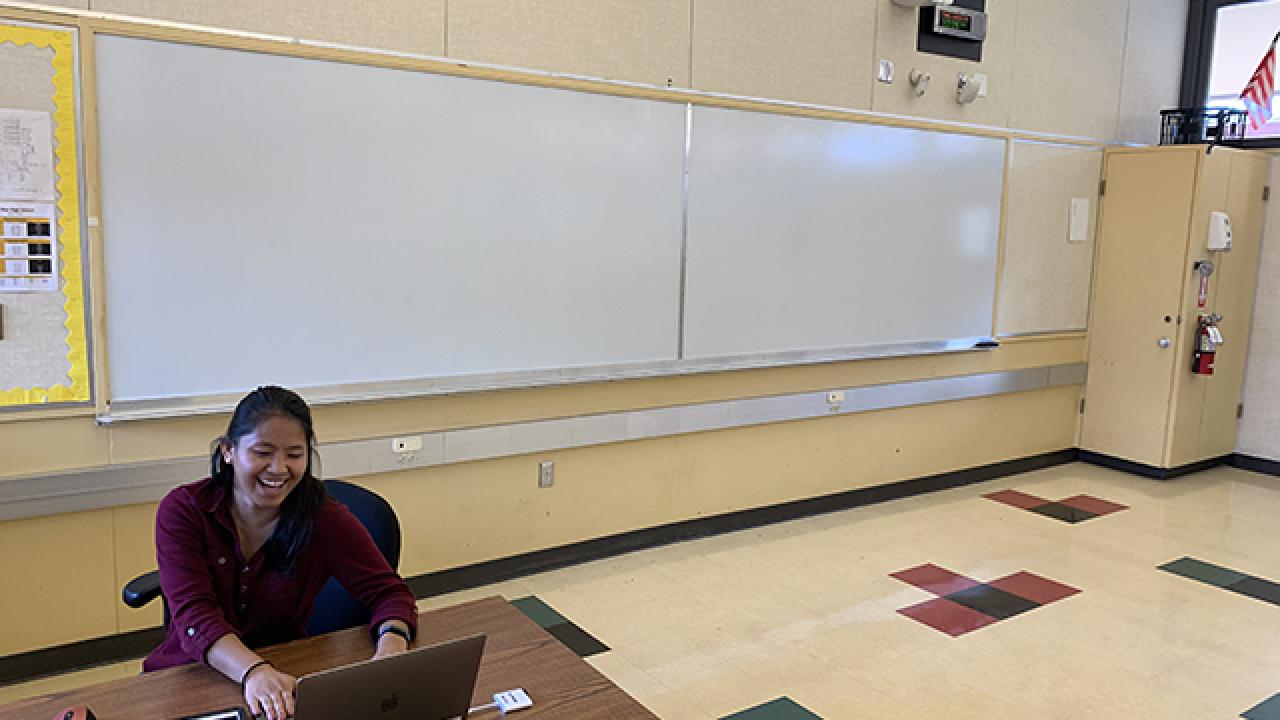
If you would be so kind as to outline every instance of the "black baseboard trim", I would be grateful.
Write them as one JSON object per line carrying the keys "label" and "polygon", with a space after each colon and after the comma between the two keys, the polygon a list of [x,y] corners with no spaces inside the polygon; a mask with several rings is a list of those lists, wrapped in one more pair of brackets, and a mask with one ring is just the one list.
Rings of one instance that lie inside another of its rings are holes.
{"label": "black baseboard trim", "polygon": [[409,578],[407,582],[419,599],[498,582],[649,548],[873,504],[990,480],[1076,461],[1077,449],[1070,448],[1044,454],[877,486],[663,525]]}
{"label": "black baseboard trim", "polygon": [[1163,468],[1127,460],[1121,458],[1085,450],[1078,450],[1079,460],[1093,464],[1147,477],[1159,480],[1165,480],[1200,471],[1225,464],[1231,464],[1234,456],[1229,454],[1172,468]]}
{"label": "black baseboard trim", "polygon": [[1231,456],[1230,464],[1235,467],[1246,470],[1276,476],[1280,476],[1280,461],[1273,460],[1237,453]]}
{"label": "black baseboard trim", "polygon": [[[982,482],[1076,461],[1078,454],[1074,447],[1058,451],[941,474],[654,527],[466,566],[405,578],[417,598],[440,595],[649,548],[833,512]],[[32,680],[44,676],[142,657],[162,641],[164,632],[160,627],[107,636],[0,658],[0,685]]]}
{"label": "black baseboard trim", "polygon": [[164,638],[164,631],[158,627],[116,634],[18,654],[0,657],[0,685],[26,681],[49,675],[134,659],[144,656],[159,644]]}

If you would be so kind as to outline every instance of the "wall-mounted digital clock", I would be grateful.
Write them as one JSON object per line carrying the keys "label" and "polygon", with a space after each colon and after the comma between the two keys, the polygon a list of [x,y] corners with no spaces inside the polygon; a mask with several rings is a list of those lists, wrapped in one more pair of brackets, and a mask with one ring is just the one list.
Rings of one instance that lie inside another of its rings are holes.
{"label": "wall-mounted digital clock", "polygon": [[987,16],[985,12],[957,6],[935,6],[931,9],[933,13],[932,32],[953,37],[980,42],[985,39],[987,27]]}

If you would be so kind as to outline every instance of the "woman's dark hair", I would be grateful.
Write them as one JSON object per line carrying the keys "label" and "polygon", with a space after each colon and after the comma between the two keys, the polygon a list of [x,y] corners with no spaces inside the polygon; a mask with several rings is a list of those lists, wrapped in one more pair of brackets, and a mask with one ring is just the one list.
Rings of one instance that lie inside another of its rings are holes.
{"label": "woman's dark hair", "polygon": [[225,461],[222,445],[234,446],[246,435],[253,432],[265,421],[273,417],[284,417],[298,421],[307,439],[307,467],[301,480],[284,501],[276,527],[263,547],[269,567],[286,572],[290,571],[298,555],[307,544],[314,529],[316,513],[326,500],[327,495],[323,485],[312,471],[318,457],[311,413],[305,401],[293,391],[277,386],[262,386],[242,398],[235,409],[225,434],[215,440],[211,458],[211,477],[214,484],[229,488],[233,486],[234,468]]}

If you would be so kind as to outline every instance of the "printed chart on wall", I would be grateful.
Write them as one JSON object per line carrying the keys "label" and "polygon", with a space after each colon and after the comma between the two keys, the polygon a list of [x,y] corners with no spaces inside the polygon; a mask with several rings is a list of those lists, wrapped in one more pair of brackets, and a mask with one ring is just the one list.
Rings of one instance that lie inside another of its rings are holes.
{"label": "printed chart on wall", "polygon": [[0,105],[0,410],[91,400],[81,258],[80,195],[77,150],[75,67],[75,35],[73,30],[9,24],[0,19],[0,64],[6,67],[3,101]]}

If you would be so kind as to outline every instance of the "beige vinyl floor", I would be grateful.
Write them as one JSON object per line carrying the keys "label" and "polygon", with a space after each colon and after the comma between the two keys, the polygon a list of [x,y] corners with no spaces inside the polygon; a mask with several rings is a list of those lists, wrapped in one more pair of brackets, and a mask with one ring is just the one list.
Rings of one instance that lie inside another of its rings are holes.
{"label": "beige vinyl floor", "polygon": [[[424,610],[496,593],[512,600],[534,596],[611,648],[586,660],[663,718],[721,718],[783,697],[821,718],[1236,718],[1280,692],[1280,606],[1158,567],[1183,558],[1270,580],[1280,580],[1280,478],[1224,467],[1163,482],[1075,463],[975,485],[644,551],[421,601]],[[930,563],[981,583],[1021,572],[1033,573],[1080,592],[955,636],[897,612],[937,597],[890,574]],[[982,497],[1007,488],[1053,501],[1085,493],[1129,508],[1074,524]],[[135,674],[137,661],[0,688],[0,702]],[[799,717],[759,712],[746,717]],[[1253,717],[1271,717],[1263,707]]]}

